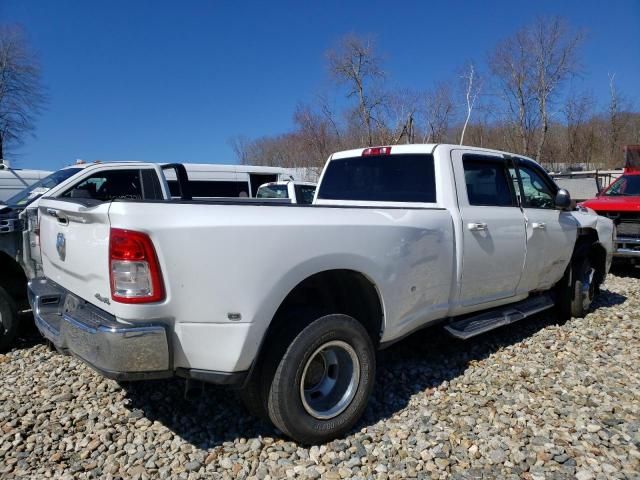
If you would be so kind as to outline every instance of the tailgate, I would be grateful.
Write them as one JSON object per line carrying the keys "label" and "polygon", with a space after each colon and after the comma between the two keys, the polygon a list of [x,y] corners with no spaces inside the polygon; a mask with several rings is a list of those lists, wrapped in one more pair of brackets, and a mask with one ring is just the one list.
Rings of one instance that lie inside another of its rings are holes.
{"label": "tailgate", "polygon": [[108,312],[113,313],[110,303],[110,284],[108,258],[110,224],[108,214],[111,203],[103,203],[93,206],[87,206],[77,202],[49,199],[42,199],[39,206],[41,249],[44,275],[74,294]]}

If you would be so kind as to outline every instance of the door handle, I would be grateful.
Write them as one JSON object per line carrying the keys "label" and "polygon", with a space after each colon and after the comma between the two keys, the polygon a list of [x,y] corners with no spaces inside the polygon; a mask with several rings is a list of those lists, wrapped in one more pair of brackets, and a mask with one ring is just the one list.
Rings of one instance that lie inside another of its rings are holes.
{"label": "door handle", "polygon": [[536,229],[545,230],[546,228],[546,223],[542,222],[533,222],[532,225],[532,229]]}
{"label": "door handle", "polygon": [[47,214],[57,219],[58,223],[62,224],[63,225],[67,225],[69,222],[67,217],[58,210],[50,208],[47,208],[46,211]]}
{"label": "door handle", "polygon": [[487,224],[482,222],[478,222],[476,223],[468,223],[467,226],[468,230],[473,231],[486,231],[487,229]]}

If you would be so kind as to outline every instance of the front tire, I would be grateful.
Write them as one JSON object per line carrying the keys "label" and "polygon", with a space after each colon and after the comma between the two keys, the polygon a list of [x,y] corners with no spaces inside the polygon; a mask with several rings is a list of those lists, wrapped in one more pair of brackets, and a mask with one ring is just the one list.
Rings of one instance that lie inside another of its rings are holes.
{"label": "front tire", "polygon": [[352,427],[363,413],[372,389],[375,377],[375,352],[373,343],[367,331],[360,323],[350,316],[333,314],[320,317],[314,320],[295,337],[280,360],[271,383],[267,400],[268,412],[271,421],[284,433],[297,441],[307,444],[321,443],[342,435]]}
{"label": "front tire", "polygon": [[0,287],[0,352],[3,352],[9,349],[13,342],[17,334],[18,326],[18,320],[16,307],[12,299],[4,288]]}
{"label": "front tire", "polygon": [[596,270],[592,265],[588,256],[573,259],[568,267],[563,278],[557,287],[558,305],[561,314],[564,319],[577,318],[583,318],[588,312],[598,290]]}

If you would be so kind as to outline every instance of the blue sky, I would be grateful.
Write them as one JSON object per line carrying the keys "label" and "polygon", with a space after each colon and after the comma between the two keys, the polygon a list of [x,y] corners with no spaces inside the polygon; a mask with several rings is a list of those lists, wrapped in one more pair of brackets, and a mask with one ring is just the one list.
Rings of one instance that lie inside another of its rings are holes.
{"label": "blue sky", "polygon": [[618,88],[638,106],[640,93],[640,0],[579,1],[437,1],[423,2],[335,1],[299,2],[147,1],[60,1],[0,0],[0,23],[22,23],[40,60],[50,100],[46,111],[38,121],[35,138],[28,138],[13,160],[15,167],[56,169],[78,159],[173,161],[216,163],[233,163],[235,158],[228,139],[239,134],[250,138],[284,132],[292,128],[292,114],[298,102],[311,100],[329,87],[324,54],[345,33],[372,34],[380,52],[386,59],[389,86],[429,89],[435,82],[452,78],[458,68],[470,58],[482,64],[489,50],[500,40],[539,15],[563,15],[574,27],[586,30],[588,37],[583,49],[583,71],[578,86],[592,92],[604,105],[608,94],[607,72],[615,72]]}

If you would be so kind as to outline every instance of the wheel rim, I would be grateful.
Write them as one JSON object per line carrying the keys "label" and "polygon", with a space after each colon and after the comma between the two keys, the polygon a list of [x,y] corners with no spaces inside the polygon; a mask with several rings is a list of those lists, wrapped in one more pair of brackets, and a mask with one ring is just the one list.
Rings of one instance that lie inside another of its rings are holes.
{"label": "wheel rim", "polygon": [[595,285],[593,280],[595,273],[595,268],[588,267],[585,272],[582,281],[582,299],[583,309],[585,310],[589,309],[595,294]]}
{"label": "wheel rim", "polygon": [[300,383],[300,395],[303,406],[309,414],[318,419],[330,419],[342,413],[349,405],[355,396],[359,382],[360,374],[360,365],[357,354],[351,345],[343,341],[332,341],[324,344],[314,351],[307,361],[303,371]]}

